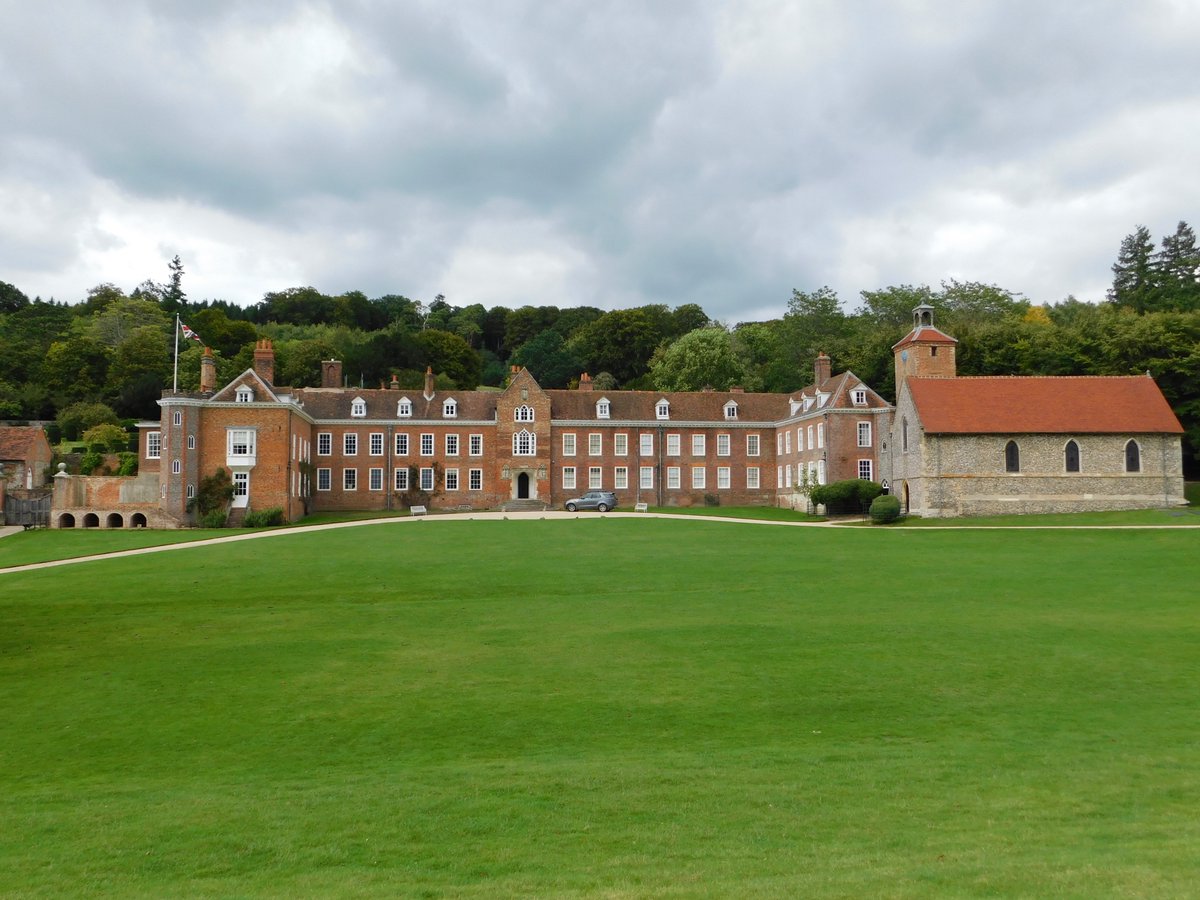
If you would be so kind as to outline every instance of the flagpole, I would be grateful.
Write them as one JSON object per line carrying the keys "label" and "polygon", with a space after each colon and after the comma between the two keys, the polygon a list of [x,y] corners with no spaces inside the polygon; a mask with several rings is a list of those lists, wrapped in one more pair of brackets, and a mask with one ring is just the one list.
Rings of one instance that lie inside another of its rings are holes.
{"label": "flagpole", "polygon": [[176,317],[176,323],[174,331],[174,356],[173,379],[173,393],[178,393],[178,347],[180,327],[180,321],[178,311]]}

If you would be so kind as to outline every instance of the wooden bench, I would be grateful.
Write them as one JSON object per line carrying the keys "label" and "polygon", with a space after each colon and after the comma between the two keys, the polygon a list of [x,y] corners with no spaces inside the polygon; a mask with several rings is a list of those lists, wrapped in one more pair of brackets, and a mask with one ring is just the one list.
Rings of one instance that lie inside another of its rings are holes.
{"label": "wooden bench", "polygon": [[415,505],[410,507],[410,514],[414,517],[427,515],[427,508],[422,505]]}
{"label": "wooden bench", "polygon": [[648,511],[648,503],[640,502],[635,504],[634,511],[640,513],[644,513]]}

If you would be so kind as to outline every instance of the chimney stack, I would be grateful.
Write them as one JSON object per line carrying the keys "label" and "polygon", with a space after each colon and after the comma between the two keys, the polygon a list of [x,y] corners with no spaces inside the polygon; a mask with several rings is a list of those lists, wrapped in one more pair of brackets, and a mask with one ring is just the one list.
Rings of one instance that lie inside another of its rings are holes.
{"label": "chimney stack", "polygon": [[268,339],[263,339],[256,342],[253,359],[253,370],[269,385],[273,385],[275,360],[272,341]]}
{"label": "chimney stack", "polygon": [[321,386],[324,388],[340,388],[342,385],[342,365],[341,361],[335,360],[329,360],[321,362],[322,372],[322,377]]}
{"label": "chimney stack", "polygon": [[388,390],[399,390],[399,384],[398,377],[397,373],[393,372],[391,378],[391,380],[388,386]]}
{"label": "chimney stack", "polygon": [[822,351],[821,351],[815,361],[814,369],[815,383],[818,388],[831,377],[831,358]]}
{"label": "chimney stack", "polygon": [[581,374],[578,386],[578,390],[583,391],[593,391],[593,383],[590,375],[586,372]]}
{"label": "chimney stack", "polygon": [[211,348],[205,346],[202,354],[200,373],[200,392],[210,394],[214,392],[216,387],[216,370],[215,361],[212,355]]}
{"label": "chimney stack", "polygon": [[433,398],[435,391],[435,378],[431,366],[427,366],[424,381],[424,398],[429,401]]}

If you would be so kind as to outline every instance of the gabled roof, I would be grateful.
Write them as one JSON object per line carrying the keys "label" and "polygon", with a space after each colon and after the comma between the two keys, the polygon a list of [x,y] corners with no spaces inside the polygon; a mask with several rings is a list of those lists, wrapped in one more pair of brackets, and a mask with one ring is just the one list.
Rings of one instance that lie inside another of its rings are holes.
{"label": "gabled roof", "polygon": [[892,347],[893,351],[915,343],[938,344],[955,344],[959,341],[930,325],[916,327]]}
{"label": "gabled roof", "polygon": [[908,378],[906,384],[926,433],[995,434],[1039,433],[1051,434],[1152,433],[1182,434],[1184,430],[1153,379],[1147,376],[1064,376],[1004,377],[981,376],[948,378]]}
{"label": "gabled roof", "polygon": [[256,402],[278,402],[280,398],[275,388],[264,380],[253,368],[249,368],[215,393],[209,398],[214,402],[219,402],[232,400],[236,394],[237,388],[243,385],[250,385],[254,391]]}
{"label": "gabled roof", "polygon": [[[860,410],[867,408],[885,407],[890,405],[870,387],[851,371],[847,370],[829,378],[819,385],[813,383],[789,395],[792,400],[798,401],[803,397],[815,398],[818,391],[829,395],[824,405],[819,407],[814,405],[809,412],[815,412],[818,408],[823,411],[838,408],[852,408]],[[866,390],[868,395],[867,407],[853,404],[850,394],[852,390],[860,388]]]}
{"label": "gabled roof", "polygon": [[36,451],[39,444],[49,445],[43,430],[40,426],[0,426],[0,460],[17,461],[25,461],[36,458]]}
{"label": "gabled roof", "polygon": [[[601,397],[597,392],[550,389],[545,392],[551,399],[552,417],[557,420],[596,420],[602,422],[639,421],[708,421],[712,422],[741,421],[774,421],[786,417],[788,409],[787,395],[779,394],[712,391],[695,392],[607,391],[602,396],[610,402],[610,418],[597,420],[596,403]],[[663,399],[670,403],[670,420],[656,419],[656,404]],[[738,415],[736,420],[726,419],[725,408],[730,401],[737,403]]]}

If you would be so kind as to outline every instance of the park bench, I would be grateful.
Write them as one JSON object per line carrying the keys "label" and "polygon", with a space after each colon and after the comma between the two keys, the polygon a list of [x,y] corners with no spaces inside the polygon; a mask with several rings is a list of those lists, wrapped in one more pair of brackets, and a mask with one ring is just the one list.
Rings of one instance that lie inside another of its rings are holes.
{"label": "park bench", "polygon": [[410,513],[412,517],[421,516],[425,516],[427,513],[427,508],[423,505],[414,505],[410,507]]}
{"label": "park bench", "polygon": [[648,503],[640,502],[636,503],[634,508],[635,512],[643,513],[648,511]]}

